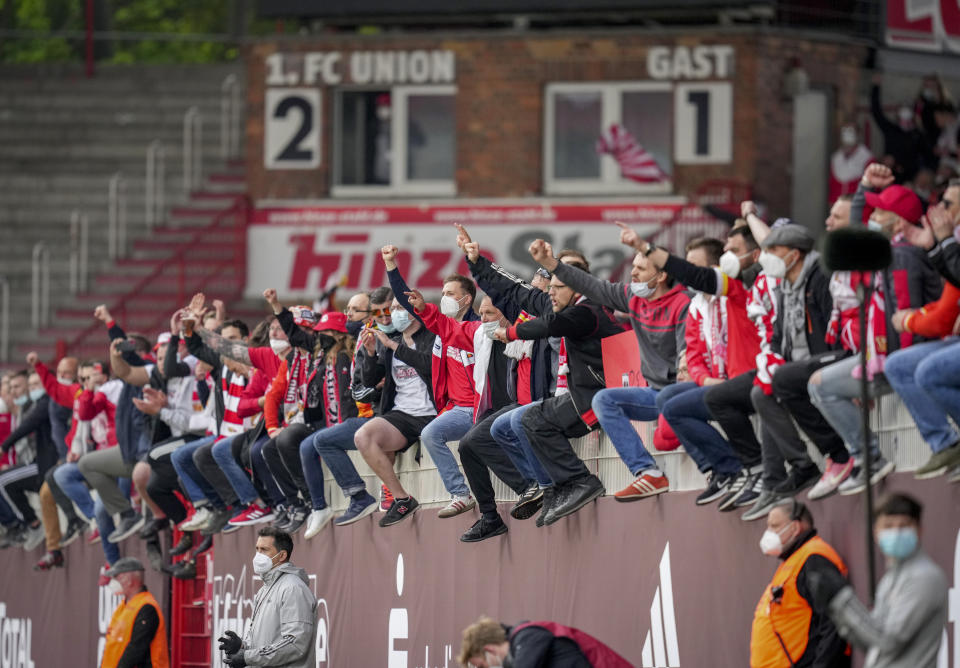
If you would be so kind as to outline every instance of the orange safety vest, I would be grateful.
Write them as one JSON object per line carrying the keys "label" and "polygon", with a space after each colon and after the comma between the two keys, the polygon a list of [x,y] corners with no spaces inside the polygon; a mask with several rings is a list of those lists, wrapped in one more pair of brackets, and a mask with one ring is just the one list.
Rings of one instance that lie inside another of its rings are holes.
{"label": "orange safety vest", "polygon": [[[750,668],[788,668],[802,657],[808,645],[812,611],[810,604],[798,593],[796,580],[808,558],[813,555],[819,555],[829,560],[846,576],[847,569],[843,561],[833,548],[817,535],[802,545],[780,565],[757,605],[752,627],[750,650]],[[773,601],[773,590],[778,587],[782,588],[782,597],[779,603]]]}
{"label": "orange safety vest", "polygon": [[150,605],[156,608],[159,619],[159,625],[150,646],[151,664],[153,668],[166,668],[170,666],[165,624],[161,608],[152,595],[147,591],[143,591],[118,606],[113,615],[107,631],[101,668],[115,668],[123,654],[130,640],[134,622],[138,613],[143,606]]}

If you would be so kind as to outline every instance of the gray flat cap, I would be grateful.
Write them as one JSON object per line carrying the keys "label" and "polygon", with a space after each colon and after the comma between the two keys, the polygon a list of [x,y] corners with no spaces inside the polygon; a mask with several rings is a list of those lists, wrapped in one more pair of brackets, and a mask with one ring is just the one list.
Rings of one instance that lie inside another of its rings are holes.
{"label": "gray flat cap", "polygon": [[806,227],[798,224],[788,224],[773,228],[761,245],[765,249],[774,246],[785,246],[791,248],[795,248],[805,252],[811,251],[815,245],[815,240]]}
{"label": "gray flat cap", "polygon": [[115,562],[111,568],[104,574],[111,578],[123,573],[134,572],[143,572],[145,569],[141,561],[133,557],[123,557]]}

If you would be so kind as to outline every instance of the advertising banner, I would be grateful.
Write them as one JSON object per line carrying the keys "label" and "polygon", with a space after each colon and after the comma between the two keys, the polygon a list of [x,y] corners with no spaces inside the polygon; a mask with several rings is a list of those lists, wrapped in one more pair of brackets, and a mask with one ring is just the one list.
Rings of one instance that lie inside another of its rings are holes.
{"label": "advertising banner", "polygon": [[606,277],[633,254],[619,243],[615,220],[631,224],[643,235],[652,235],[667,226],[674,230],[683,230],[689,236],[708,233],[724,235],[726,225],[680,200],[666,200],[651,203],[490,205],[430,206],[347,206],[271,208],[254,210],[248,234],[248,272],[245,296],[257,299],[268,286],[277,289],[281,299],[296,297],[314,298],[329,283],[344,277],[346,290],[368,290],[387,284],[379,248],[390,243],[399,247],[398,263],[409,284],[427,292],[440,292],[444,278],[454,272],[470,275],[461,251],[457,248],[455,223],[462,223],[481,247],[481,253],[524,277],[530,277],[536,267],[526,250],[534,239],[543,238],[552,243],[555,252],[567,247],[585,251],[594,273]]}

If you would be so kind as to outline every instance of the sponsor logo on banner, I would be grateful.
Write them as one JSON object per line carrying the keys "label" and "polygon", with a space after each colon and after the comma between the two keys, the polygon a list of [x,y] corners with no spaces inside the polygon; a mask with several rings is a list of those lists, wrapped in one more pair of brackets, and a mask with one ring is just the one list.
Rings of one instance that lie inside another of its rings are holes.
{"label": "sponsor logo on banner", "polygon": [[[390,608],[388,625],[387,668],[408,668],[409,664],[409,652],[401,647],[408,645],[397,641],[409,640],[409,619],[407,607]],[[453,648],[452,644],[443,644],[441,654],[443,664],[431,664],[429,644],[424,647],[424,657],[422,665],[417,664],[409,668],[452,668],[454,664],[452,656]],[[397,558],[396,573],[396,590],[398,599],[402,597],[405,583],[405,575],[403,554],[399,553]]]}
{"label": "sponsor logo on banner", "polygon": [[28,618],[7,617],[7,606],[6,602],[0,602],[0,668],[35,668],[35,664],[32,658],[32,619]]}
{"label": "sponsor logo on banner", "polygon": [[641,657],[643,668],[680,668],[677,627],[674,605],[673,588],[670,560],[669,541],[665,547],[659,566],[660,583],[655,591],[650,611],[650,626],[645,637]]}
{"label": "sponsor logo on banner", "polygon": [[257,299],[265,288],[276,287],[281,298],[313,297],[333,280],[345,279],[344,290],[369,290],[387,284],[386,272],[380,256],[380,247],[394,243],[401,249],[396,261],[408,283],[424,291],[439,292],[446,276],[454,272],[470,275],[462,252],[456,247],[454,222],[462,222],[479,245],[482,254],[522,277],[529,277],[536,268],[527,250],[532,241],[541,237],[550,242],[556,252],[567,247],[584,250],[596,275],[607,276],[632,254],[619,243],[615,220],[630,223],[641,235],[652,235],[670,220],[697,224],[697,234],[722,234],[726,226],[703,214],[699,208],[678,201],[633,205],[452,206],[434,207],[321,207],[255,210],[248,234],[248,268],[246,296]]}

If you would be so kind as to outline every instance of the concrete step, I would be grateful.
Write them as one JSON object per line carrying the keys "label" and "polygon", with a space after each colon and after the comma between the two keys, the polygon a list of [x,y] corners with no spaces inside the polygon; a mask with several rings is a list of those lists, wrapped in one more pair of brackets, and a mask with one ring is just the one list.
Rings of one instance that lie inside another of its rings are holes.
{"label": "concrete step", "polygon": [[[72,109],[65,107],[46,107],[34,109],[6,107],[0,107],[0,120],[21,121],[34,121],[39,124],[73,122],[80,126],[97,125],[118,126],[153,125],[157,127],[171,126],[182,128],[184,114],[190,105],[178,109],[148,108],[121,111],[113,108],[101,110],[91,109]],[[204,134],[219,126],[219,107],[215,109],[205,110],[203,116]]]}
{"label": "concrete step", "polygon": [[211,118],[219,116],[221,100],[219,92],[205,94],[172,92],[163,94],[137,93],[118,95],[105,95],[96,93],[74,92],[35,93],[27,92],[10,92],[0,87],[0,108],[21,109],[46,109],[59,107],[80,110],[109,110],[115,113],[153,109],[176,111],[180,110],[184,111],[193,106],[197,106],[203,113]]}
{"label": "concrete step", "polygon": [[12,85],[32,83],[38,90],[57,91],[60,86],[88,87],[97,90],[109,90],[120,92],[138,87],[158,92],[188,90],[195,86],[199,89],[213,83],[219,85],[223,78],[231,74],[237,74],[242,83],[244,69],[241,63],[203,64],[108,64],[98,63],[93,78],[87,78],[84,64],[77,63],[47,63],[37,64],[5,63],[0,65],[0,80]]}
{"label": "concrete step", "polygon": [[[118,161],[139,162],[140,169],[145,169],[147,145],[151,139],[148,135],[141,141],[115,144],[97,141],[78,141],[70,139],[61,140],[57,138],[22,143],[4,142],[2,162],[23,159],[45,159],[49,162],[54,156],[58,161],[63,159],[102,160],[108,159]],[[172,144],[166,147],[166,160],[167,172],[179,171],[182,163],[183,150],[181,144]],[[220,146],[219,137],[205,139],[200,145],[204,156],[217,156]]]}

